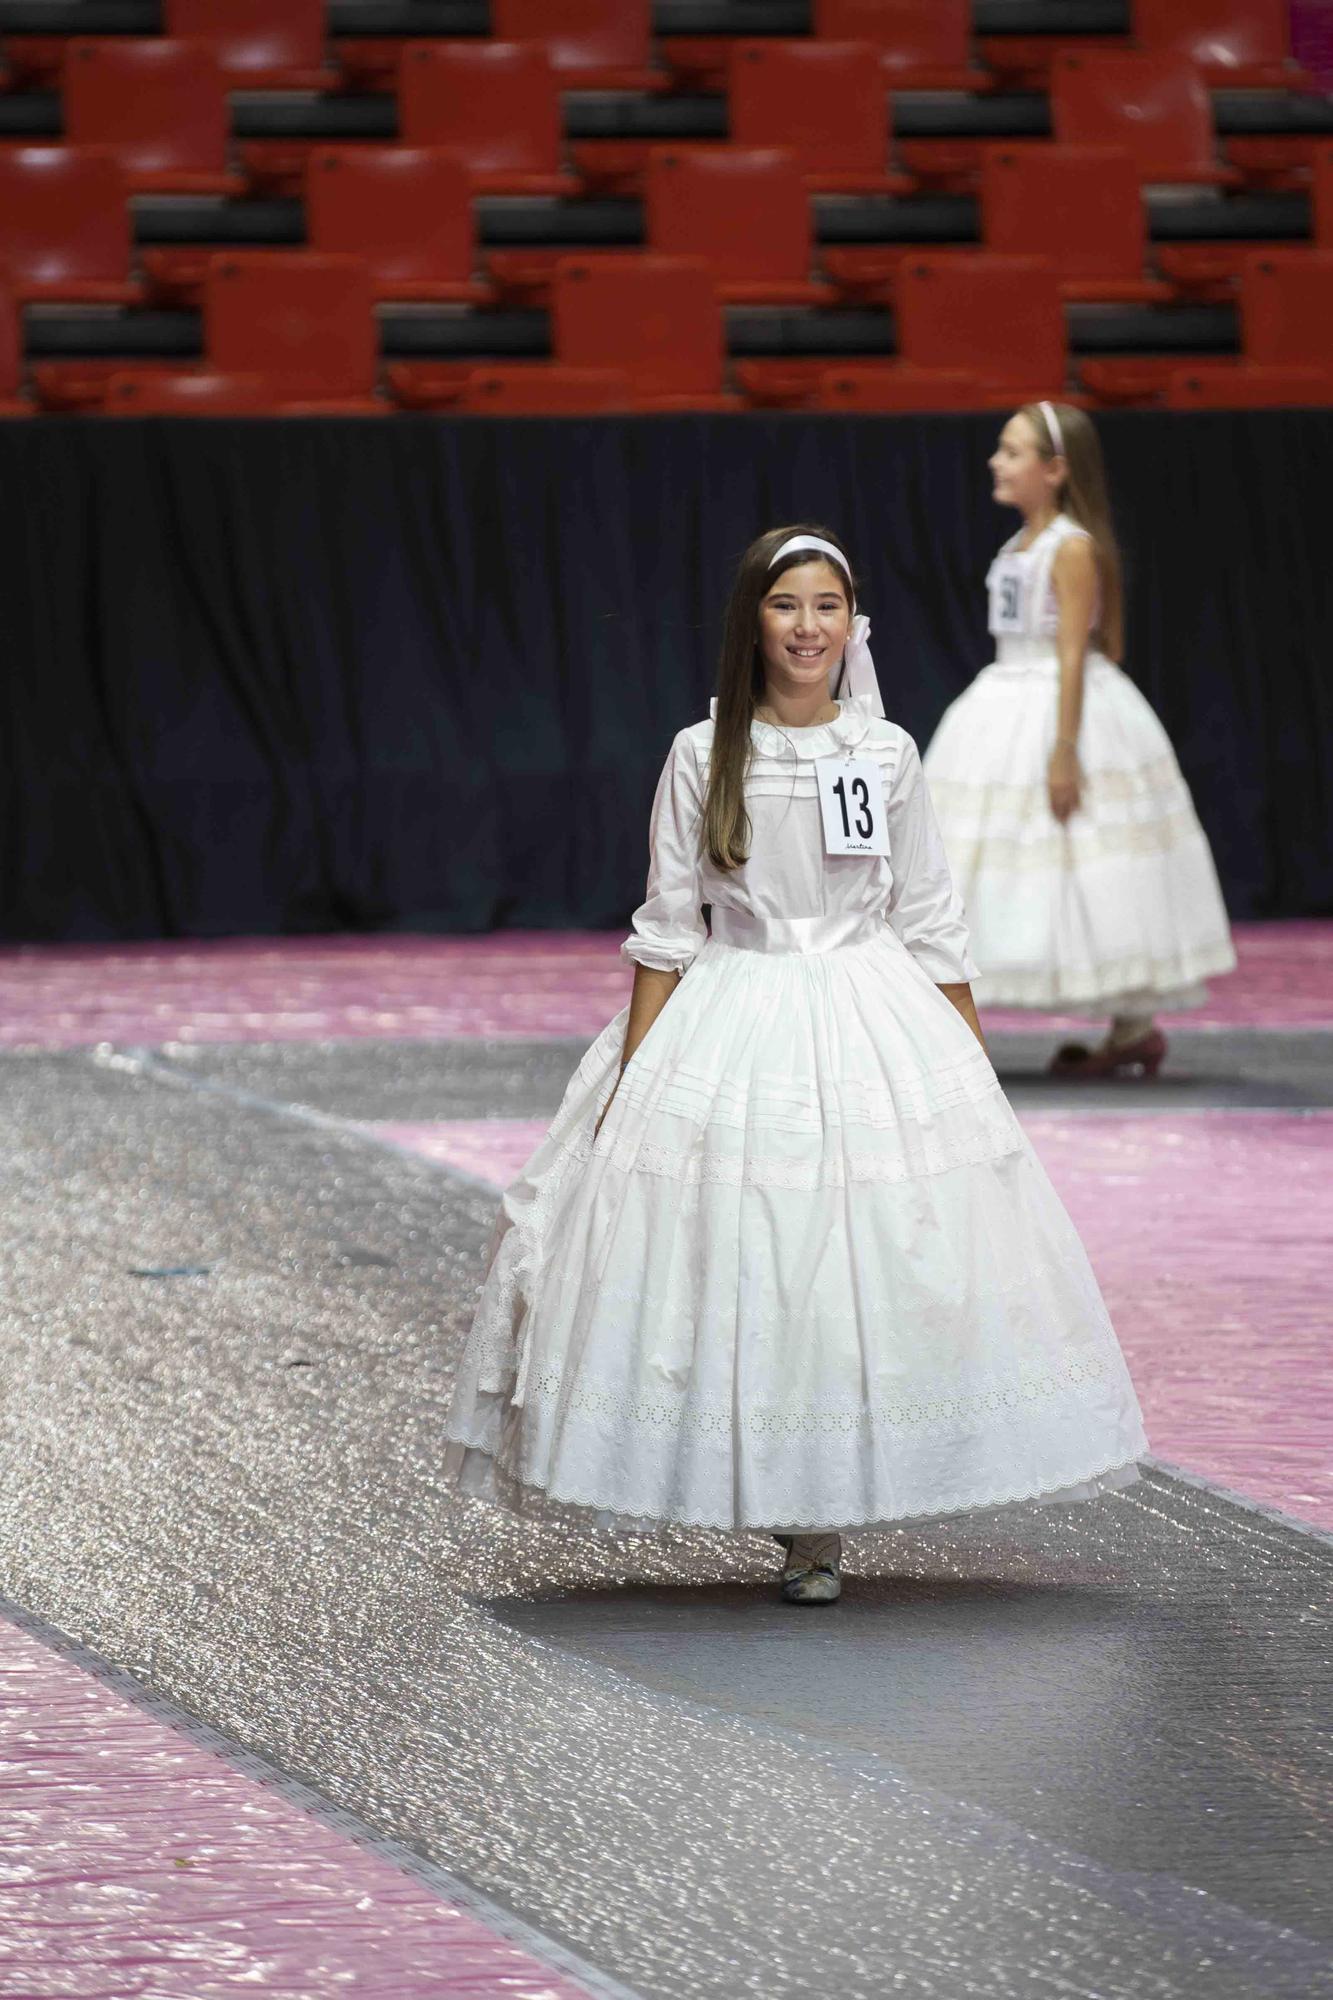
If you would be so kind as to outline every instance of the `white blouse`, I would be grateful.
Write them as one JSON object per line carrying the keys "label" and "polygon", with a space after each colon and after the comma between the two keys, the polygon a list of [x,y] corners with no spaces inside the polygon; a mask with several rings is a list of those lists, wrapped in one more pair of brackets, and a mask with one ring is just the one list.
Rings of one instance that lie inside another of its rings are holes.
{"label": "white blouse", "polygon": [[[632,917],[633,932],[620,947],[623,957],[652,968],[684,971],[708,937],[701,906],[732,909],[763,918],[864,917],[881,913],[931,980],[938,984],[967,982],[979,975],[969,950],[965,916],[950,875],[914,740],[899,725],[872,714],[865,702],[843,700],[837,718],[826,724],[788,730],[756,720],[752,724],[753,755],[744,787],[752,831],[749,859],[736,870],[719,871],[701,848],[702,814],[717,704],[712,701],[709,718],[681,731],[675,738],[658,784],[650,821],[650,863],[645,900]],[[814,760],[848,750],[877,762],[882,772],[890,853],[886,856],[830,856],[825,852]]]}
{"label": "white blouse", "polygon": [[[1001,546],[987,573],[988,629],[997,641],[998,658],[1026,657],[1034,646],[1053,653],[1059,629],[1059,605],[1053,585],[1053,566],[1058,551],[1070,537],[1093,540],[1088,531],[1063,513],[1058,515],[1037,535],[1026,550],[1019,547],[1025,529],[1021,529]],[[1100,616],[1101,602],[1098,591],[1093,614],[1094,629]]]}

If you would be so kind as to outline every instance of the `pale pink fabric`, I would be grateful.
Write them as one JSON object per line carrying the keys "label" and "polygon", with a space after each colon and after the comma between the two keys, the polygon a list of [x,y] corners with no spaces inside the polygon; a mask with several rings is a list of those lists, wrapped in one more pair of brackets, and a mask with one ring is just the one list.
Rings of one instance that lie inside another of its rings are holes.
{"label": "pale pink fabric", "polygon": [[0,1993],[84,2000],[113,1995],[140,2000],[217,2000],[256,1992],[298,2000],[346,1991],[361,2000],[429,2000],[502,1991],[510,2000],[588,2000],[582,1987],[553,1972],[475,1918],[162,1722],[13,1624],[0,1618],[0,1773],[7,1805],[0,1831]]}

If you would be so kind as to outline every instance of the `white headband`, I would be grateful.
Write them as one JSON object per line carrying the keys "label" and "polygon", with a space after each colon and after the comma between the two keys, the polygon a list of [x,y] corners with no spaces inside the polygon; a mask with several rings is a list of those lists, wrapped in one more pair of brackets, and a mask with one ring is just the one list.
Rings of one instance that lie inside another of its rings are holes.
{"label": "white headband", "polygon": [[1061,431],[1054,407],[1050,402],[1040,401],[1039,407],[1047,423],[1054,445],[1057,455],[1065,455]]}
{"label": "white headband", "polygon": [[815,536],[797,535],[784,543],[776,552],[769,565],[770,569],[776,567],[780,559],[796,550],[814,549],[832,558],[845,572],[850,583],[852,579],[848,558],[834,545],[828,541]]}

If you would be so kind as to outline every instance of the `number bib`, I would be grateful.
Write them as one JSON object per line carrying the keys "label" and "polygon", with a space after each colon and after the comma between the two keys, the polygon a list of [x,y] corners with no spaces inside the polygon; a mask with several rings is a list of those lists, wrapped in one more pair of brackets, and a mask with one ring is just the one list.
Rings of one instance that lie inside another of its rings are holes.
{"label": "number bib", "polygon": [[826,852],[831,855],[885,855],[889,854],[883,779],[879,764],[872,758],[830,757],[815,759]]}
{"label": "number bib", "polygon": [[990,573],[990,611],[989,628],[992,634],[1020,634],[1023,630],[1023,569],[1021,563],[1014,555],[997,557]]}

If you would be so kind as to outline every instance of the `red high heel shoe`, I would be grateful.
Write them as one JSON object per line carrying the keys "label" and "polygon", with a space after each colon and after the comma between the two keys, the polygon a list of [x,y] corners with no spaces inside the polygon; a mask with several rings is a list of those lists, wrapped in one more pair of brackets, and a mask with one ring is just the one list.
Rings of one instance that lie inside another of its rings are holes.
{"label": "red high heel shoe", "polygon": [[1167,1037],[1155,1026],[1134,1041],[1114,1047],[1104,1046],[1094,1049],[1078,1043],[1066,1043],[1058,1049],[1048,1065],[1048,1074],[1065,1079],[1087,1079],[1111,1076],[1122,1071],[1154,1080],[1168,1049]]}

